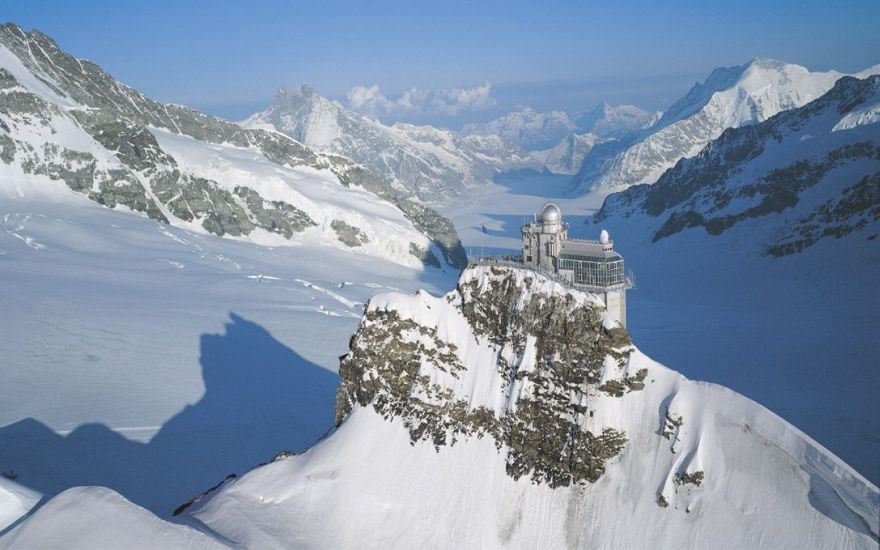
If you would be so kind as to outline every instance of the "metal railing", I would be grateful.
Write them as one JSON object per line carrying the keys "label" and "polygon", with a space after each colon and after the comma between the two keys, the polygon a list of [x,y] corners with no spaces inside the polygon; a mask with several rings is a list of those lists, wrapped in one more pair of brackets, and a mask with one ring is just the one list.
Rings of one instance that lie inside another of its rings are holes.
{"label": "metal railing", "polygon": [[468,267],[477,266],[498,266],[529,270],[554,281],[568,288],[596,293],[626,290],[635,288],[635,276],[631,270],[625,275],[625,283],[606,286],[587,285],[575,283],[555,272],[552,272],[540,267],[526,266],[522,260],[522,256],[477,256],[468,258]]}

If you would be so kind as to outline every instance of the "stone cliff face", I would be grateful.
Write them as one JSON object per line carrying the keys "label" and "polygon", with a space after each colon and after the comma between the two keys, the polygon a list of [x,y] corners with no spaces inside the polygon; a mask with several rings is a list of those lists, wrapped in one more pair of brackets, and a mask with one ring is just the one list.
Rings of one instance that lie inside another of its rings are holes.
{"label": "stone cliff face", "polygon": [[[38,31],[27,33],[11,23],[0,27],[0,47],[5,48],[0,74],[0,161],[19,166],[25,174],[46,175],[108,207],[123,205],[167,224],[170,216],[199,225],[214,234],[240,236],[259,228],[289,238],[316,224],[301,205],[267,198],[248,186],[225,189],[212,179],[181,171],[176,161],[157,142],[153,129],[191,138],[207,144],[252,149],[279,166],[330,171],[343,186],[362,188],[396,205],[419,232],[430,239],[450,266],[463,268],[466,255],[451,224],[432,210],[399,195],[387,181],[344,157],[317,153],[278,132],[244,128],[179,105],[159,103],[113,79],[96,64],[68,55],[50,38]],[[429,265],[438,265],[438,259],[425,247],[413,242],[412,253]],[[95,142],[87,143],[82,138],[63,139],[83,131]],[[340,241],[353,247],[348,231],[340,236]],[[25,76],[27,81],[20,81],[12,73]]]}
{"label": "stone cliff face", "polygon": [[[396,310],[369,306],[350,344],[350,352],[341,358],[340,373],[342,379],[337,396],[337,423],[341,423],[356,405],[371,407],[385,418],[401,418],[413,441],[430,440],[437,449],[468,437],[491,437],[506,456],[507,473],[514,478],[526,476],[554,487],[596,481],[605,470],[605,462],[617,455],[626,443],[626,433],[609,426],[594,426],[591,421],[599,392],[617,396],[643,388],[647,370],[629,374],[627,361],[633,349],[627,330],[607,323],[602,304],[574,291],[569,291],[529,271],[508,268],[478,268],[466,271],[457,288],[445,298],[475,339],[490,346],[493,353],[478,364],[469,362],[471,354],[439,335],[437,328],[406,317]],[[478,404],[455,389],[464,379],[482,375],[472,370],[493,369],[495,405]]]}

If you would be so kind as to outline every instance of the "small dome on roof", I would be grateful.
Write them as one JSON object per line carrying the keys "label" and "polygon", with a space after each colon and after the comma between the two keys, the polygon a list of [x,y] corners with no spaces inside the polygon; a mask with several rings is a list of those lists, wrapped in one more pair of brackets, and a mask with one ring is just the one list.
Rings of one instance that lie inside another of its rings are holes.
{"label": "small dome on roof", "polygon": [[610,241],[610,236],[608,232],[608,231],[603,229],[600,234],[600,236],[599,240],[601,244],[608,244]]}
{"label": "small dome on roof", "polygon": [[541,220],[544,222],[557,222],[561,221],[561,211],[558,206],[552,203],[548,203],[541,209]]}

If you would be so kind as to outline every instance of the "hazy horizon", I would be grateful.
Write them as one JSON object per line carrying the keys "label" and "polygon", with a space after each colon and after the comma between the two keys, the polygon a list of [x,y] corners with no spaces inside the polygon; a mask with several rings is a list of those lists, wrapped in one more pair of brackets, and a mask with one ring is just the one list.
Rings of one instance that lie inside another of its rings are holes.
{"label": "hazy horizon", "polygon": [[602,102],[636,105],[649,111],[665,109],[695,83],[704,80],[714,68],[742,65],[755,57],[771,57],[817,70],[859,71],[879,62],[880,36],[873,24],[880,16],[880,3],[861,0],[830,5],[819,2],[744,2],[728,6],[709,6],[693,1],[671,5],[636,1],[604,7],[565,1],[548,6],[527,2],[469,4],[455,1],[432,10],[397,2],[363,4],[323,3],[320,7],[269,0],[247,4],[177,4],[171,1],[116,3],[104,0],[78,5],[39,0],[3,2],[3,18],[28,30],[36,28],[57,40],[63,49],[99,64],[120,80],[160,101],[186,104],[229,120],[239,120],[268,106],[279,86],[307,83],[324,96],[343,101],[386,122],[407,121],[455,128],[470,121],[483,121],[526,105],[537,110],[585,111]]}

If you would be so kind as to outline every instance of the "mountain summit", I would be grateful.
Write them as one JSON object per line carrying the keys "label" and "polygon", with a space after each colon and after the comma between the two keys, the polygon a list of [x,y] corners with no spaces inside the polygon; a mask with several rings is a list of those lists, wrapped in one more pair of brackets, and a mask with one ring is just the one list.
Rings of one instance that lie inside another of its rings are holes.
{"label": "mountain summit", "polygon": [[695,84],[688,93],[669,108],[657,122],[628,144],[589,155],[573,183],[574,187],[582,192],[592,189],[606,192],[622,189],[638,183],[653,183],[680,159],[694,156],[725,130],[763,121],[780,112],[803,106],[826,93],[843,74],[835,71],[823,72],[812,72],[801,66],[771,59],[757,58],[741,66],[715,69],[703,83]]}
{"label": "mountain summit", "polygon": [[464,137],[448,130],[402,123],[390,126],[345,108],[341,103],[320,96],[308,85],[281,88],[268,110],[253,115],[241,123],[244,128],[275,130],[318,150],[346,156],[388,179],[398,192],[426,203],[445,203],[472,185],[489,182],[496,171],[529,162],[509,150],[500,138],[492,136]]}

